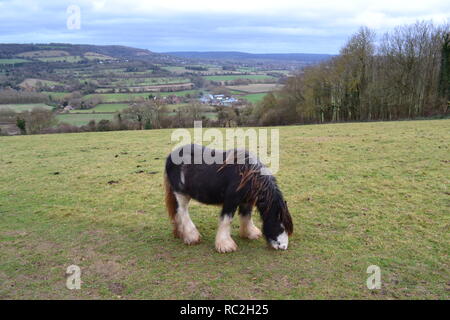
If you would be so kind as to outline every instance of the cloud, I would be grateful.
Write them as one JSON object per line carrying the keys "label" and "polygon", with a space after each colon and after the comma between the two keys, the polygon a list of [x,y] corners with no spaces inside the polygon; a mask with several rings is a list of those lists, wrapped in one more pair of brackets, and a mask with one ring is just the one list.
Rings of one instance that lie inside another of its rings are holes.
{"label": "cloud", "polygon": [[[417,20],[431,20],[437,23],[442,23],[450,19],[450,2],[439,0],[418,1],[372,0],[341,1],[319,0],[310,1],[294,0],[266,0],[252,1],[232,0],[222,1],[200,0],[136,0],[132,1],[110,0],[73,0],[69,1],[53,0],[40,1],[22,0],[0,0],[0,42],[64,42],[104,44],[121,44],[147,48],[154,51],[197,50],[237,50],[255,52],[303,52],[336,53],[348,37],[363,24],[380,33],[397,25],[415,22]],[[71,3],[81,7],[81,31],[68,31],[66,27],[67,14],[66,9]]]}

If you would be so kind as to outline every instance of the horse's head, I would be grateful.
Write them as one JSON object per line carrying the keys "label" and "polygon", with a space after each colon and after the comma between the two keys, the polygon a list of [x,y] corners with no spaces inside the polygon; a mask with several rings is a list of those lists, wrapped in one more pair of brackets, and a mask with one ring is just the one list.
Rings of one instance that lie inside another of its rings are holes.
{"label": "horse's head", "polygon": [[269,245],[273,248],[277,250],[286,250],[288,247],[288,236],[292,234],[293,230],[293,226],[292,219],[285,201],[281,201],[278,205],[274,205],[269,208],[268,212],[264,215],[263,220],[263,233]]}

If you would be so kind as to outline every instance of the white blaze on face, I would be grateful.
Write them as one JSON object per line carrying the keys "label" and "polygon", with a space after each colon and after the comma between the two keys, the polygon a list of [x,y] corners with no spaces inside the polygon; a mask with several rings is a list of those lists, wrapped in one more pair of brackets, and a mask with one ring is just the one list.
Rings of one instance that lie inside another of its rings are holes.
{"label": "white blaze on face", "polygon": [[[288,235],[286,231],[284,231],[280,234],[279,234],[276,240],[270,240],[270,243],[273,248],[277,250],[286,250],[288,247]],[[282,225],[283,230],[284,230],[284,226]]]}

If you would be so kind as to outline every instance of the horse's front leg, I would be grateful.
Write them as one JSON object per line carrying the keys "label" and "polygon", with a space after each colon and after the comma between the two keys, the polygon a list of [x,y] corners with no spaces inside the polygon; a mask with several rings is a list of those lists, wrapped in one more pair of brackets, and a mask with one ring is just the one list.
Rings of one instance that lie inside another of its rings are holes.
{"label": "horse's front leg", "polygon": [[242,238],[255,239],[257,239],[262,236],[262,234],[260,230],[255,226],[252,220],[252,207],[254,207],[250,204],[241,204],[239,207],[240,224],[240,228],[239,233]]}
{"label": "horse's front leg", "polygon": [[237,250],[237,245],[231,237],[231,225],[234,214],[237,208],[237,204],[232,201],[225,201],[223,205],[222,211],[219,220],[219,225],[215,241],[215,246],[217,251],[221,253],[233,252]]}

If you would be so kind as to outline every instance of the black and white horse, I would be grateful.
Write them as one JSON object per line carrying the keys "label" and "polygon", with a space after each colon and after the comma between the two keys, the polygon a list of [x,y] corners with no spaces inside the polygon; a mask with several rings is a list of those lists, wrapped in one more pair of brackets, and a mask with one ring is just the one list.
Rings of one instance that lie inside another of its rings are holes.
{"label": "black and white horse", "polygon": [[[240,236],[249,239],[257,239],[263,234],[269,245],[275,249],[287,250],[288,244],[288,237],[293,231],[292,220],[286,204],[273,176],[269,174],[261,174],[261,170],[268,170],[265,166],[251,154],[243,150],[234,149],[226,151],[210,149],[199,145],[191,144],[179,148],[173,151],[166,160],[165,173],[166,205],[174,230],[174,235],[181,238],[187,244],[197,244],[200,240],[200,235],[188,214],[188,205],[191,198],[205,204],[222,205],[218,230],[215,241],[215,247],[218,252],[231,252],[236,250],[237,246],[230,235],[231,222],[237,208],[239,208],[240,222]],[[262,232],[253,224],[251,216],[253,206],[257,207],[263,222]],[[215,163],[205,160],[205,155],[223,160]]]}

